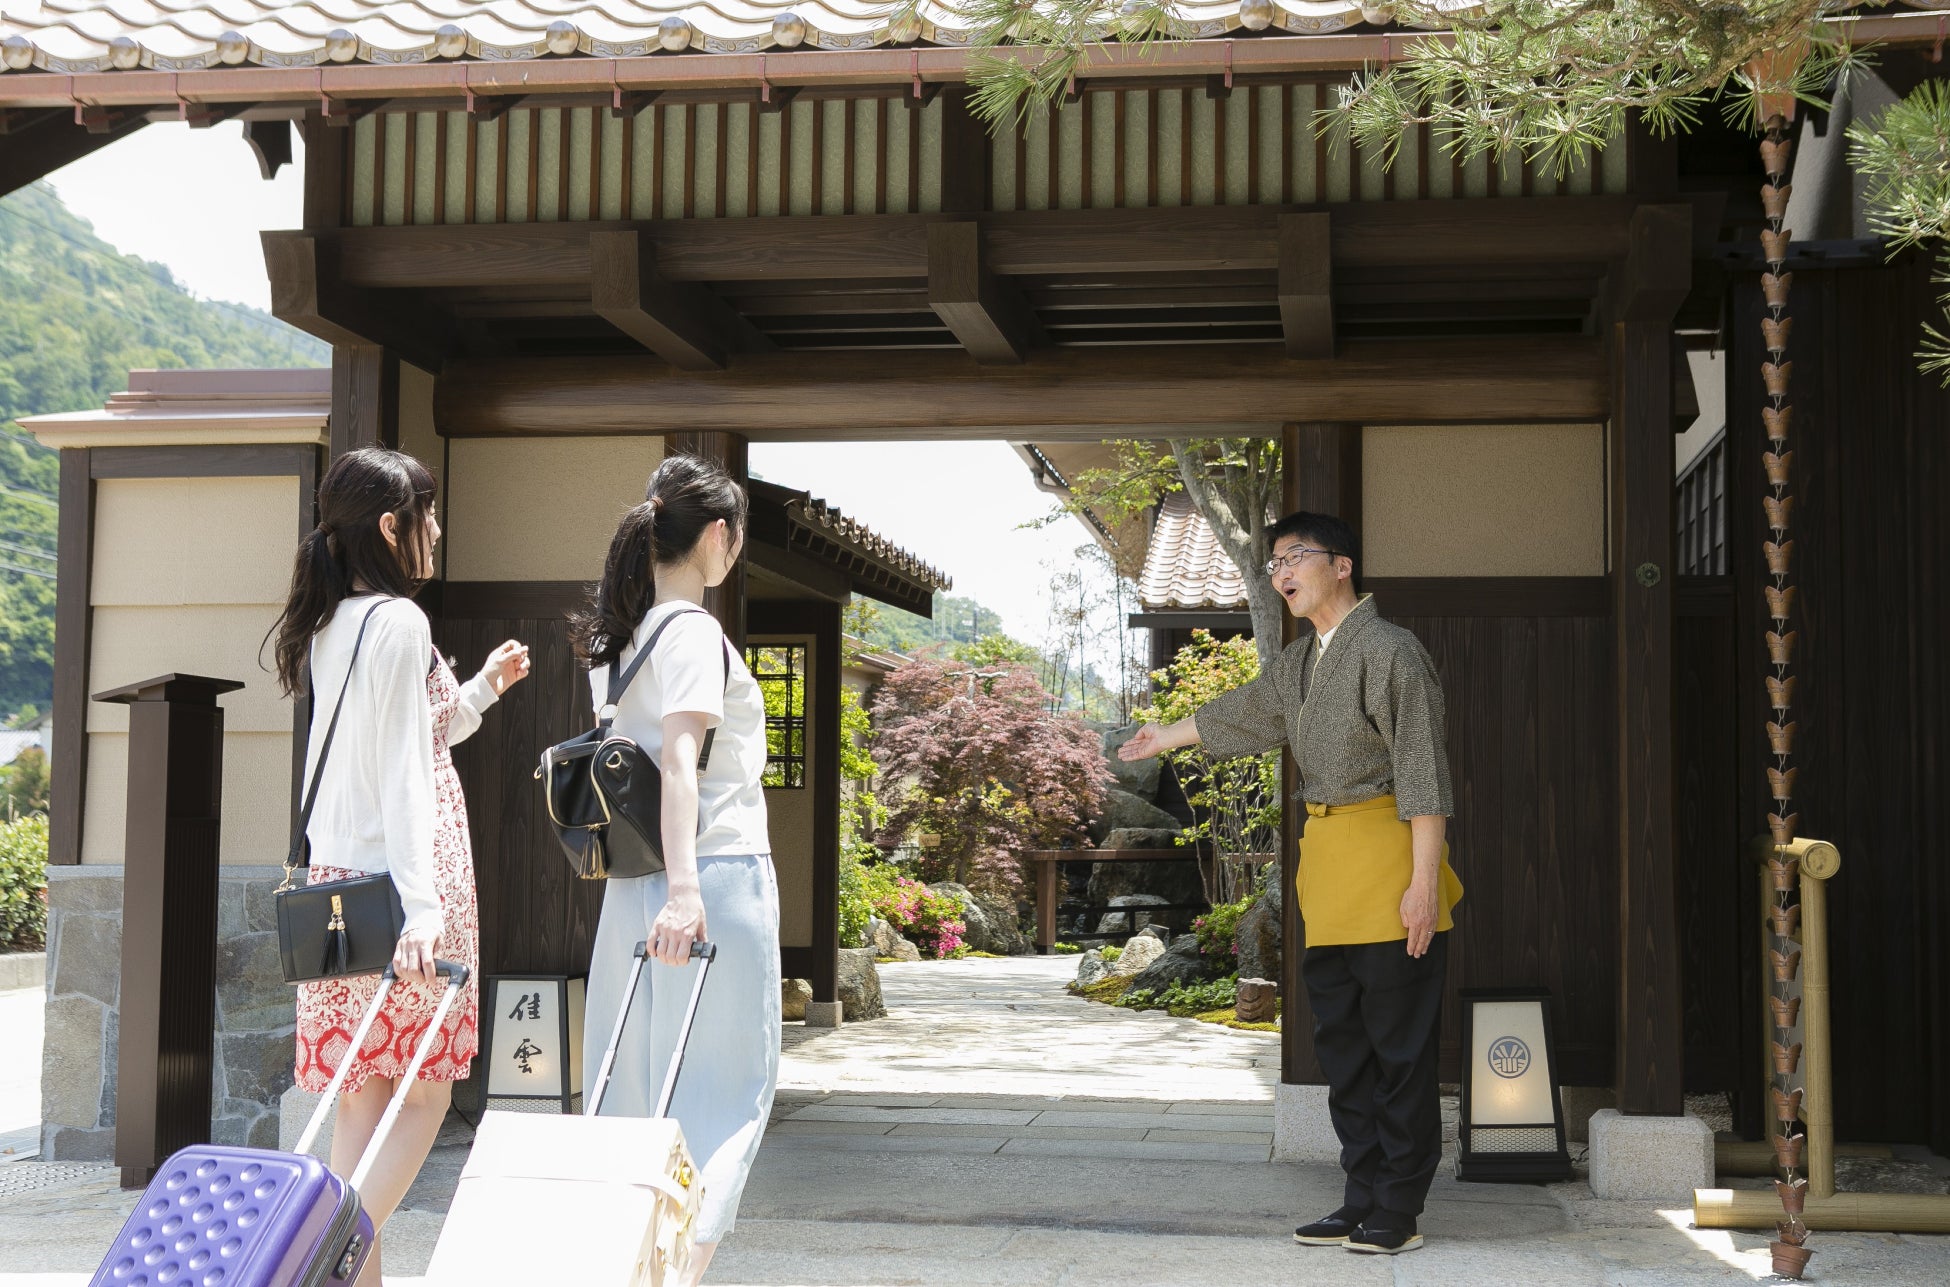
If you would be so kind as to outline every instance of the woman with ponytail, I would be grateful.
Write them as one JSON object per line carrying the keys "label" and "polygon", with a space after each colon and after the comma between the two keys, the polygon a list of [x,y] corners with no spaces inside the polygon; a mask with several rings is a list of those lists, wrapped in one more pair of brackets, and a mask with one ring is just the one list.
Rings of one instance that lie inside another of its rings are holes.
{"label": "woman with ponytail", "polygon": [[767,756],[764,702],[745,663],[701,603],[707,588],[722,584],[741,553],[748,511],[745,493],[719,466],[697,457],[673,454],[662,462],[649,481],[646,500],[625,514],[613,538],[595,602],[571,624],[578,655],[590,666],[594,703],[605,703],[611,668],[628,665],[655,636],[654,649],[618,702],[612,729],[633,740],[661,766],[664,872],[608,881],[589,973],[583,1064],[586,1097],[623,999],[636,943],[647,942],[652,957],[625,1030],[602,1112],[622,1116],[648,1116],[672,1055],[691,987],[687,973],[692,945],[708,936],[717,947],[671,1111],[702,1168],[704,1186],[690,1283],[700,1280],[717,1244],[730,1229],[770,1111],[778,1071],[781,999],[777,892],[761,780]]}
{"label": "woman with ponytail", "polygon": [[[351,1038],[377,990],[378,976],[331,979],[301,984],[297,996],[296,1082],[308,1091],[323,1092],[343,1059],[354,1059],[337,1106],[330,1165],[339,1175],[351,1174],[438,1003],[435,956],[474,967],[478,960],[476,895],[466,810],[449,749],[479,727],[484,711],[529,671],[528,648],[512,640],[494,650],[480,673],[463,686],[434,648],[427,617],[411,598],[434,573],[433,552],[442,532],[434,512],[435,481],[421,461],[396,451],[370,446],[349,452],[332,463],[318,488],[318,526],[301,541],[286,607],[273,628],[278,679],[287,695],[309,694],[313,703],[305,782],[317,781],[315,806],[307,829],[312,884],[390,872],[407,918],[392,962],[398,978],[361,1051],[350,1051]],[[447,1110],[453,1082],[467,1077],[477,1050],[478,990],[473,980],[452,1009],[359,1196],[376,1229],[383,1226],[421,1168]],[[376,1241],[357,1287],[379,1287],[380,1247]],[[340,690],[346,694],[328,758],[320,753]]]}

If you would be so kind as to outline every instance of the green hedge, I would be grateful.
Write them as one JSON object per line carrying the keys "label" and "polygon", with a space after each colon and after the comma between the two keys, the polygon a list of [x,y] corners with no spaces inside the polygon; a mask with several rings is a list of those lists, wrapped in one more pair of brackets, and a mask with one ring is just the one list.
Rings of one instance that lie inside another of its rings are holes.
{"label": "green hedge", "polygon": [[47,913],[46,890],[48,846],[48,824],[45,815],[34,814],[9,823],[0,823],[0,951],[36,951],[44,945]]}

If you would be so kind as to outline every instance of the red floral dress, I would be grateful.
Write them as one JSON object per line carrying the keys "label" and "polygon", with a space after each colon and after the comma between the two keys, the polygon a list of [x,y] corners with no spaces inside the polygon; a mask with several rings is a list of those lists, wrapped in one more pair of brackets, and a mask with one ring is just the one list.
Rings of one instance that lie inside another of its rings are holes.
{"label": "red floral dress", "polygon": [[[436,810],[434,833],[435,884],[442,903],[443,927],[438,947],[439,957],[465,964],[475,973],[444,1019],[441,1031],[417,1077],[425,1082],[466,1080],[478,1048],[478,908],[466,807],[448,743],[448,731],[460,700],[460,686],[444,659],[436,657],[426,685],[432,716]],[[378,974],[345,979],[313,981],[300,985],[297,998],[296,1083],[316,1094],[326,1090],[380,984]],[[442,988],[402,981],[393,987],[343,1087],[344,1093],[356,1093],[373,1074],[396,1079],[403,1074],[434,1013]],[[313,865],[308,883],[347,879],[371,873]]]}

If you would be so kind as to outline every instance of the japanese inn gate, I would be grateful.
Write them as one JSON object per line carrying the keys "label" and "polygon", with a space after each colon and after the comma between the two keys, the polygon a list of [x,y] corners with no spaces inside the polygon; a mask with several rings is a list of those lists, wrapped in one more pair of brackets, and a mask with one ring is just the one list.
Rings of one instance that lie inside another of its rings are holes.
{"label": "japanese inn gate", "polygon": [[[743,471],[749,442],[1279,435],[1285,448],[1285,504],[1363,520],[1363,425],[1604,425],[1602,575],[1373,578],[1381,610],[1425,639],[1448,681],[1459,808],[1452,835],[1469,892],[1459,922],[1452,986],[1542,982],[1559,997],[1557,1045],[1566,1084],[1615,1085],[1625,1112],[1681,1113],[1687,1009],[1700,982],[1680,969],[1708,865],[1738,869],[1731,852],[1681,852],[1689,713],[1680,713],[1673,429],[1691,389],[1674,331],[1716,324],[1725,280],[1696,272],[1717,242],[1750,240],[1759,212],[1728,208],[1727,189],[1756,167],[1751,140],[1733,140],[1722,185],[1682,180],[1677,148],[1639,133],[1566,179],[1517,164],[1455,163],[1422,134],[1392,169],[1316,138],[1310,121],[1339,77],[1387,53],[1385,33],[1252,36],[1171,44],[1147,59],[1104,53],[1060,110],[994,136],[968,112],[958,48],[790,48],[782,37],[716,53],[526,56],[324,60],[319,65],[56,71],[40,64],[0,76],[14,136],[0,152],[9,189],[151,119],[242,117],[254,147],[275,162],[294,121],[304,140],[304,227],[263,237],[276,315],[333,345],[331,451],[399,439],[404,363],[432,375],[432,417],[446,439],[661,435]],[[475,582],[430,597],[444,637],[501,635],[558,615],[574,588],[553,582]],[[509,746],[468,786],[495,849],[540,845],[534,810],[486,803],[528,790],[529,749]],[[1750,1028],[1709,1005],[1729,1069],[1756,1066]],[[1284,1079],[1317,1082],[1305,1021],[1285,1025]],[[544,648],[533,683],[566,694],[583,682],[562,647]],[[553,949],[567,969],[587,950],[593,903]],[[1294,900],[1288,899],[1285,994],[1300,1016]],[[916,478],[948,504],[981,504],[945,480]],[[713,607],[742,636],[742,586]],[[1455,1006],[1450,1006],[1445,1078],[1457,1068]],[[1729,875],[1732,905],[1744,914],[1745,876]]]}

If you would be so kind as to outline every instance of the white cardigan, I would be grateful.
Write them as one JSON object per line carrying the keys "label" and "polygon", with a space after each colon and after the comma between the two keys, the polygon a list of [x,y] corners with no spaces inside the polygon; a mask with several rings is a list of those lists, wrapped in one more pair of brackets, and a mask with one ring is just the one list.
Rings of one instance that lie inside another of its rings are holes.
{"label": "white cardigan", "polygon": [[[305,778],[310,784],[364,617],[371,614],[307,831],[312,864],[371,872],[390,872],[400,895],[409,930],[442,928],[441,906],[434,879],[434,831],[436,808],[431,715],[426,682],[435,657],[428,618],[410,599],[348,598],[313,638],[310,651],[313,706]],[[451,747],[472,734],[497,697],[485,675],[477,675],[465,684],[446,739]]]}

